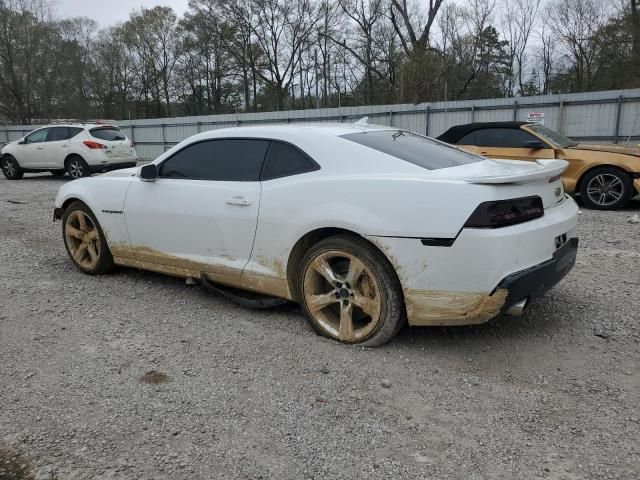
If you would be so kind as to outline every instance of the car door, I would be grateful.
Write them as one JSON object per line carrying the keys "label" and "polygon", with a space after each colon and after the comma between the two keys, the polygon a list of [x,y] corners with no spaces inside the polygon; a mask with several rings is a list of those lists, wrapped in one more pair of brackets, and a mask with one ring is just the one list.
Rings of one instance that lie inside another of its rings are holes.
{"label": "car door", "polygon": [[64,169],[65,167],[64,162],[69,153],[69,140],[83,130],[77,127],[60,127],[52,127],[50,128],[47,136],[45,148],[46,162],[47,167],[53,169]]}
{"label": "car door", "polygon": [[24,168],[46,168],[46,158],[45,147],[46,141],[50,128],[43,128],[37,130],[26,136],[23,144],[19,144],[16,152],[18,157],[17,159],[20,165]]}
{"label": "car door", "polygon": [[487,128],[477,130],[468,134],[456,143],[464,148],[479,154],[490,158],[503,159],[526,160],[533,161],[537,159],[551,159],[555,158],[555,151],[547,144],[528,132],[514,128]]}
{"label": "car door", "polygon": [[206,140],[188,145],[158,165],[158,178],[151,183],[134,177],[125,202],[124,213],[135,260],[166,265],[176,268],[209,273],[215,280],[232,283],[239,277],[251,254],[257,223],[261,190],[260,173],[269,144],[267,139],[229,139]]}

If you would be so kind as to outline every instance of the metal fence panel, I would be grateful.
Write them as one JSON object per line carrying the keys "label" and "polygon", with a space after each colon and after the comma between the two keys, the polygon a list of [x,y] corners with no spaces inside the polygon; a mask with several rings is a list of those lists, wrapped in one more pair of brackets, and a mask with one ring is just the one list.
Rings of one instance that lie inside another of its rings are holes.
{"label": "metal fence panel", "polygon": [[[129,138],[135,141],[139,156],[144,159],[153,159],[177,143],[190,136],[204,131],[240,125],[284,123],[302,123],[353,122],[368,115],[369,122],[406,129],[435,137],[454,125],[461,123],[518,120],[527,121],[528,114],[534,112],[544,114],[545,125],[579,141],[631,143],[637,144],[640,140],[640,89],[529,97],[490,99],[394,105],[382,105],[273,112],[214,115],[158,119],[124,120],[115,122]],[[38,126],[0,126],[0,142],[17,140]]]}

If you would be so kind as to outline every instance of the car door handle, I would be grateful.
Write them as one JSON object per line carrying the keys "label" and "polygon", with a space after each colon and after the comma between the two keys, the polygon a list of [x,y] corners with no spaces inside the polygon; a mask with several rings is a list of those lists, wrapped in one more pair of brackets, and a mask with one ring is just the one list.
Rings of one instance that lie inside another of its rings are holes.
{"label": "car door handle", "polygon": [[230,205],[243,206],[247,206],[251,205],[251,201],[247,200],[245,197],[241,196],[234,196],[226,201],[226,203]]}

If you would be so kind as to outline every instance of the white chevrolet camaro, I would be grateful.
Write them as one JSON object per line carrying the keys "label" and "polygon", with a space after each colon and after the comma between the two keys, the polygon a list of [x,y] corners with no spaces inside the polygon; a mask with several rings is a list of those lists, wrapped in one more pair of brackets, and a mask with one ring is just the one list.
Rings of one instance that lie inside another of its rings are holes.
{"label": "white chevrolet camaro", "polygon": [[503,313],[515,314],[562,279],[574,266],[578,243],[576,235],[578,207],[564,192],[560,176],[568,164],[560,159],[531,162],[490,160],[408,131],[358,122],[352,125],[266,126],[232,128],[205,132],[185,140],[148,165],[79,180],[62,185],[56,199],[54,218],[62,220],[64,243],[73,262],[83,272],[103,275],[118,265],[191,278],[247,305],[269,306],[288,299],[300,303],[313,327],[321,334],[343,342],[377,346],[391,339],[407,320],[410,325],[466,325],[483,323]]}

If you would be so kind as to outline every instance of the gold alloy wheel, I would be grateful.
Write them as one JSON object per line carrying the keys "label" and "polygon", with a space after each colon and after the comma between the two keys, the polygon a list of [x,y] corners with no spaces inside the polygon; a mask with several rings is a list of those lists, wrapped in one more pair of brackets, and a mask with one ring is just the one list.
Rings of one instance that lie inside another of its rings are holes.
{"label": "gold alloy wheel", "polygon": [[74,261],[82,268],[88,270],[92,270],[96,268],[99,261],[101,250],[101,242],[99,233],[96,226],[88,214],[80,210],[75,210],[69,214],[66,220],[64,232],[67,246]]}
{"label": "gold alloy wheel", "polygon": [[361,260],[346,252],[335,250],[321,252],[309,264],[304,274],[303,285],[304,302],[315,324],[327,335],[345,342],[356,342],[369,336],[380,323],[382,301],[378,284],[372,273]]}

